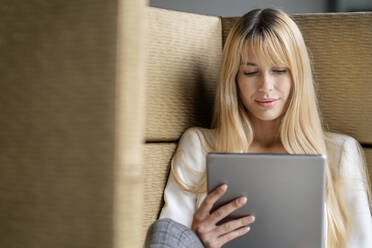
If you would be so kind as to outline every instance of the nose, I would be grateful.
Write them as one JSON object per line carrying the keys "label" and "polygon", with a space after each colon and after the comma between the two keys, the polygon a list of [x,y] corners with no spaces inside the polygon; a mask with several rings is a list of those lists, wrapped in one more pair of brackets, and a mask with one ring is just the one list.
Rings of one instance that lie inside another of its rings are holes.
{"label": "nose", "polygon": [[274,84],[274,79],[272,75],[269,74],[271,73],[264,72],[266,73],[262,73],[260,79],[258,91],[263,92],[269,92],[273,90]]}

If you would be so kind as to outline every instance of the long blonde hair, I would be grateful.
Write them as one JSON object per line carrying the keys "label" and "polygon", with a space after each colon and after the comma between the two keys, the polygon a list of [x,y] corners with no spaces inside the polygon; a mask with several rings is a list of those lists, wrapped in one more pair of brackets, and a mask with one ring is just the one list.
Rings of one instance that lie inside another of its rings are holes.
{"label": "long blonde hair", "polygon": [[[215,139],[214,144],[209,144],[211,150],[219,152],[249,152],[249,147],[253,140],[254,134],[246,109],[240,99],[236,79],[240,64],[246,64],[249,56],[248,51],[250,47],[260,59],[268,60],[277,65],[285,65],[290,69],[292,80],[292,88],[287,110],[281,119],[280,134],[281,141],[286,151],[291,154],[328,154],[325,142],[325,133],[322,126],[315,90],[314,83],[308,51],[301,33],[298,27],[292,19],[282,11],[273,9],[255,9],[242,16],[234,25],[230,31],[225,43],[222,55],[221,67],[215,102],[212,126],[215,132]],[[341,248],[346,246],[351,227],[350,221],[340,194],[340,177],[332,167],[333,161],[328,160],[326,170],[326,197],[328,226],[327,235],[327,248]],[[185,185],[175,172],[176,179],[184,190],[200,193],[205,185],[205,174],[199,184],[193,186]],[[369,187],[367,183],[367,191],[370,195]]]}

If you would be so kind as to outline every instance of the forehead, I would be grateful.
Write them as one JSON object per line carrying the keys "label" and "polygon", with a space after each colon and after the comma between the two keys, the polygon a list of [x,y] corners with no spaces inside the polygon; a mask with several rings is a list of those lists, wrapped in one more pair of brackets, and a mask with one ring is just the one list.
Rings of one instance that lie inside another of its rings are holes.
{"label": "forehead", "polygon": [[275,65],[279,65],[288,66],[289,64],[285,51],[281,45],[274,41],[258,39],[252,39],[250,40],[245,40],[242,47],[241,51],[240,60],[240,64],[246,64],[251,63],[258,64]]}

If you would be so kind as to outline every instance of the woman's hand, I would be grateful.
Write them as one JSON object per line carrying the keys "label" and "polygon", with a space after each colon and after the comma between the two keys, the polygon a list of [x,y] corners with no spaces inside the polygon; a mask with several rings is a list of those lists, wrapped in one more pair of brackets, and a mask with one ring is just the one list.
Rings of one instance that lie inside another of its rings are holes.
{"label": "woman's hand", "polygon": [[246,197],[239,197],[215,210],[212,214],[210,212],[214,204],[227,190],[227,185],[223,184],[207,195],[203,202],[193,216],[193,221],[191,229],[198,235],[206,247],[210,248],[220,247],[227,242],[238,237],[243,235],[251,229],[248,225],[253,223],[256,218],[252,215],[233,220],[217,226],[216,224],[221,220],[237,209],[241,207],[246,203],[247,199]]}

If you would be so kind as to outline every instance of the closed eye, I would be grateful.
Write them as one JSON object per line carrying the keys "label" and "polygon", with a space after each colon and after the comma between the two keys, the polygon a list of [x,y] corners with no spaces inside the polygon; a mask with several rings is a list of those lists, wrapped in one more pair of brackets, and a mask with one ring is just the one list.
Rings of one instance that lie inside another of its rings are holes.
{"label": "closed eye", "polygon": [[259,71],[254,71],[252,72],[244,72],[244,75],[253,75]]}
{"label": "closed eye", "polygon": [[285,69],[281,70],[273,70],[274,72],[279,73],[284,73],[288,71]]}

